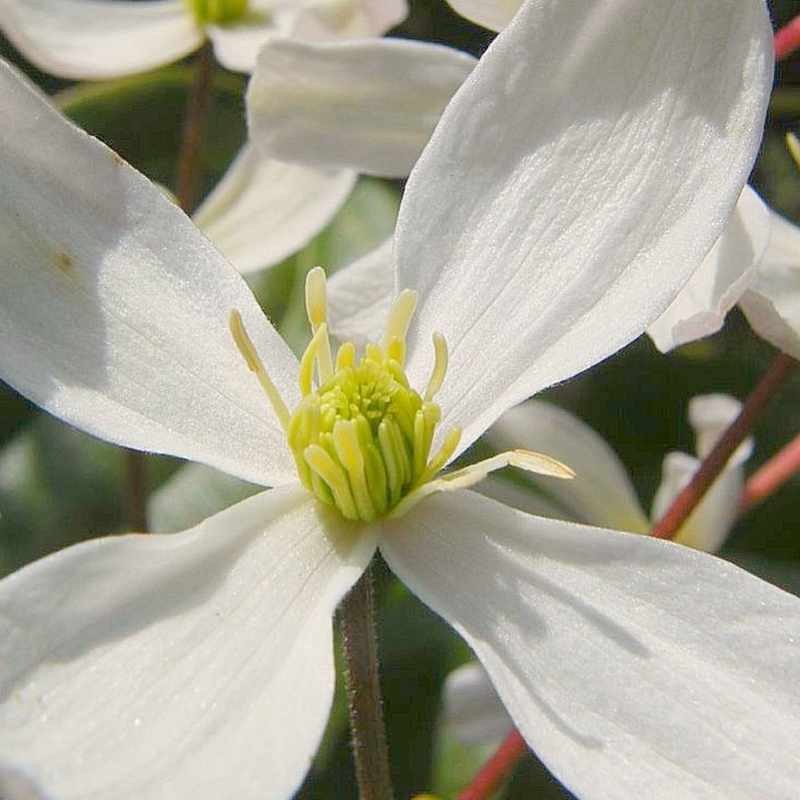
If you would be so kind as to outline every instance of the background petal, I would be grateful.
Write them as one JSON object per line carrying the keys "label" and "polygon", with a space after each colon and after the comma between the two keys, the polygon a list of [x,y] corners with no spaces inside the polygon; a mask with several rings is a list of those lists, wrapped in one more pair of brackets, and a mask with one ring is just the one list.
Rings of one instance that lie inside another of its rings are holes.
{"label": "background petal", "polygon": [[800,358],[800,228],[774,212],[771,216],[770,242],[766,253],[760,265],[756,279],[750,290],[743,295],[740,305],[751,326],[763,339],[796,358]]}
{"label": "background petal", "polygon": [[387,177],[402,177],[408,174],[428,140],[447,102],[475,65],[474,58],[453,48],[410,40],[386,39],[316,44],[277,40],[262,49],[247,95],[248,124],[252,142],[267,156],[322,167],[351,167],[362,172]]}
{"label": "background petal", "polygon": [[551,479],[526,473],[521,479],[532,483],[548,497],[556,500],[566,513],[557,516],[598,526],[641,533],[649,532],[650,523],[641,506],[627,471],[612,447],[594,430],[571,413],[543,401],[531,400],[507,411],[487,433],[487,441],[499,452],[521,448],[543,453],[560,461],[575,470],[575,478],[568,480]]}
{"label": "background petal", "polygon": [[395,237],[398,287],[418,289],[421,297],[410,367],[412,383],[424,385],[432,363],[431,332],[439,329],[449,342],[451,368],[437,400],[443,409],[442,427],[463,425],[462,450],[509,406],[599,361],[635,338],[665,309],[719,236],[741,191],[757,151],[772,78],[772,33],[763,0],[686,0],[656,5],[620,0],[535,0],[525,5],[493,43],[451,103],[409,180]]}
{"label": "background petal", "polygon": [[511,20],[521,4],[520,0],[448,0],[448,4],[460,15],[474,23],[490,30],[498,32],[504,28]]}
{"label": "background petal", "polygon": [[380,342],[394,297],[393,277],[392,242],[391,237],[361,258],[335,273],[328,281],[328,313],[330,330],[340,340],[353,342],[359,347],[369,342]]}
{"label": "background petal", "polygon": [[385,526],[380,548],[390,567],[421,599],[458,629],[478,655],[518,728],[558,779],[580,798],[677,798],[794,798],[800,777],[800,760],[796,745],[800,731],[800,650],[800,600],[723,561],[691,549],[645,537],[528,516],[471,492],[430,496],[398,521]]}
{"label": "background petal", "polygon": [[121,0],[0,0],[0,27],[13,44],[33,63],[42,70],[64,78],[98,80],[143,72],[179,59],[198,48],[204,38],[183,0],[152,0],[144,3]]}
{"label": "background petal", "polygon": [[759,196],[746,185],[728,225],[698,269],[668,308],[648,329],[648,333],[658,348],[664,352],[685,343],[713,334],[721,328],[728,312],[756,277],[757,269],[766,249],[770,233],[770,212]]}
{"label": "background petal", "polygon": [[221,181],[193,216],[195,223],[236,268],[244,274],[274,265],[303,247],[328,224],[353,190],[357,176],[355,172],[342,170],[322,170],[259,157],[252,146],[245,145]]}
{"label": "background petal", "polygon": [[72,547],[21,570],[0,583],[3,664],[2,695],[3,760],[39,782],[43,789],[64,800],[81,797],[150,798],[288,798],[300,784],[322,736],[335,687],[331,618],[337,603],[361,574],[374,551],[374,538],[325,510],[298,486],[259,494],[181,534],[103,538]]}
{"label": "background petal", "polygon": [[111,151],[64,120],[6,65],[1,65],[0,86],[7,118],[0,132],[0,250],[0,375],[14,388],[55,415],[95,435],[115,443],[195,459],[261,484],[294,479],[295,469],[282,430],[256,378],[249,371],[229,332],[230,309],[239,308],[248,331],[288,403],[297,397],[295,358],[267,321],[243,280],[164,194]]}

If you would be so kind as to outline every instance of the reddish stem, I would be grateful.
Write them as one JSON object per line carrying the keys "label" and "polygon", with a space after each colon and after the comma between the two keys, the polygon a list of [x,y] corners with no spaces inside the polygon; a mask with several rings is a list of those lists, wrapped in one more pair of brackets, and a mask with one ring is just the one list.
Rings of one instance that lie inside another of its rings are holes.
{"label": "reddish stem", "polygon": [[774,39],[775,59],[780,61],[787,58],[800,48],[800,13],[793,19],[775,33]]}
{"label": "reddish stem", "polygon": [[724,468],[729,459],[744,439],[751,431],[758,417],[768,402],[798,364],[796,360],[782,352],[775,359],[746,400],[739,415],[721,437],[695,474],[651,532],[651,536],[671,540]]}
{"label": "reddish stem", "polygon": [[745,487],[740,503],[739,509],[741,514],[747,514],[753,507],[772,494],[800,469],[800,435],[799,435],[783,448],[750,477]]}
{"label": "reddish stem", "polygon": [[457,800],[485,800],[510,776],[517,764],[527,751],[527,744],[516,729],[508,735],[494,755],[490,759],[481,769],[467,788],[458,796]]}

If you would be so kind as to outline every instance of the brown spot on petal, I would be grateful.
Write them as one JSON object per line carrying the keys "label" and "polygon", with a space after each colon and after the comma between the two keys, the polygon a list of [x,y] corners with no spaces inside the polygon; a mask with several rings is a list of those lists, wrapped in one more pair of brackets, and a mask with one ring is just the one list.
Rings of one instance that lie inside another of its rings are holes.
{"label": "brown spot on petal", "polygon": [[73,264],[71,257],[66,252],[60,251],[57,256],[55,262],[57,268],[63,273],[67,274],[71,271]]}

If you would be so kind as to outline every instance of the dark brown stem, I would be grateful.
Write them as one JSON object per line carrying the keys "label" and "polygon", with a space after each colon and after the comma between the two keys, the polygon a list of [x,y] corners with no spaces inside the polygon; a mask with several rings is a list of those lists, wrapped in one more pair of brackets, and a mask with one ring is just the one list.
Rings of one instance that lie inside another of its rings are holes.
{"label": "dark brown stem", "polygon": [[659,538],[672,539],[722,471],[733,453],[752,430],[758,417],[768,402],[794,370],[799,362],[785,354],[780,354],[771,364],[745,402],[739,415],[720,438],[691,480],[651,531],[651,535]]}
{"label": "dark brown stem", "polygon": [[373,569],[371,565],[340,605],[338,616],[342,639],[352,744],[360,800],[393,800],[394,796],[389,768],[388,751],[379,681],[377,642],[375,621]]}
{"label": "dark brown stem", "polygon": [[210,104],[213,75],[215,62],[211,43],[207,41],[198,53],[193,82],[188,102],[177,166],[176,195],[180,207],[188,214],[195,209],[198,177],[200,170],[205,124]]}
{"label": "dark brown stem", "polygon": [[128,489],[126,514],[127,522],[133,531],[144,533],[148,532],[148,526],[146,512],[146,457],[143,453],[132,450],[126,450],[127,482]]}

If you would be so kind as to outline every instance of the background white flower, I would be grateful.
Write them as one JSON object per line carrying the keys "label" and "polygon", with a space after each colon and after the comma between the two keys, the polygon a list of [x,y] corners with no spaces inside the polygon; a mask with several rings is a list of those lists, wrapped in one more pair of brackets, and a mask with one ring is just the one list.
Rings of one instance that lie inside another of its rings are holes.
{"label": "background white flower", "polygon": [[243,72],[252,71],[259,47],[272,38],[294,36],[310,40],[381,35],[405,18],[408,8],[404,0],[289,0],[282,2],[271,0],[227,0],[237,13],[233,21],[199,20],[192,11],[193,0],[154,0],[148,3],[129,0],[0,0],[0,27],[13,44],[36,66],[57,76],[76,79],[107,79],[146,71],[180,59],[198,48],[207,37],[212,41],[217,59],[227,68]]}

